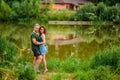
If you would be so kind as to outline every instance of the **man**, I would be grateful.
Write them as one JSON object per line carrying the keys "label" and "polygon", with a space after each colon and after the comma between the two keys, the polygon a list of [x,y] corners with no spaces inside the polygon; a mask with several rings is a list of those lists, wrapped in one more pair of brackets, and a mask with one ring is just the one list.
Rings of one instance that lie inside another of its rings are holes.
{"label": "man", "polygon": [[33,65],[36,73],[40,71],[39,70],[38,68],[40,63],[42,59],[42,56],[39,51],[39,46],[40,44],[44,44],[44,42],[38,42],[39,34],[38,34],[40,26],[38,25],[40,24],[35,24],[34,27],[34,29],[31,35],[31,38],[32,50],[34,54],[34,56]]}

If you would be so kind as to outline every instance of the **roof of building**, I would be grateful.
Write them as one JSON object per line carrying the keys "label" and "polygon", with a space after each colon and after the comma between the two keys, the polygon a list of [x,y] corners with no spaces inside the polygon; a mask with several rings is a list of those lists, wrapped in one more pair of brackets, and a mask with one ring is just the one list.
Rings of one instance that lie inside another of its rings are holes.
{"label": "roof of building", "polygon": [[[62,4],[63,3],[67,3],[75,5],[83,4],[87,2],[87,0],[53,0],[53,2],[57,4],[58,3]],[[42,0],[42,3],[50,3],[51,0]]]}

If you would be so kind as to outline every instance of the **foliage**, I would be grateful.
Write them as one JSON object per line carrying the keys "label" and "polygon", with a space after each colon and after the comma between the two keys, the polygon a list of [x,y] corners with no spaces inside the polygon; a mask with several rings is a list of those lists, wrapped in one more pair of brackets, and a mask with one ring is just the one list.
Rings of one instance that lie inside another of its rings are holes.
{"label": "foliage", "polygon": [[[38,16],[40,12],[39,5],[40,4],[39,0],[25,0],[21,2],[19,2],[17,1],[12,4],[12,9],[14,13],[16,13],[18,18],[28,18],[37,17]],[[15,16],[14,14],[13,17]]]}
{"label": "foliage", "polygon": [[110,76],[110,72],[109,67],[99,66],[97,69],[93,70],[92,69],[85,72],[86,71],[79,72],[75,72],[73,78],[75,80],[112,80],[112,78]]}
{"label": "foliage", "polygon": [[[26,61],[22,62],[24,61],[18,60],[21,59],[22,55],[21,57],[18,53],[18,48],[16,47],[17,46],[7,40],[6,39],[6,38],[1,35],[3,34],[0,34],[0,44],[1,42],[0,49],[0,77],[1,75],[3,80],[4,80],[9,78],[9,80],[13,80],[17,78],[20,80],[35,80],[36,74],[32,65],[30,64],[32,63],[26,63]],[[1,80],[1,76],[0,78]]]}
{"label": "foliage", "polygon": [[20,64],[20,62],[17,67],[19,69],[15,72],[17,73],[15,74],[18,78],[18,80],[35,80],[36,74],[33,67],[30,63],[24,63]]}
{"label": "foliage", "polygon": [[104,2],[106,4],[111,6],[112,4],[112,6],[118,4],[116,3],[120,3],[120,1],[118,0],[89,0],[96,4],[100,2]]}
{"label": "foliage", "polygon": [[73,72],[78,71],[80,67],[80,63],[79,59],[71,58],[70,58],[66,59],[66,60],[62,62],[61,67],[63,71],[69,72]]}
{"label": "foliage", "polygon": [[1,0],[0,5],[0,19],[3,20],[8,20],[9,19],[9,15],[11,11],[11,9],[8,4],[5,3],[4,0]]}
{"label": "foliage", "polygon": [[78,9],[75,14],[71,16],[70,20],[81,21],[99,21],[97,20],[102,21],[110,21],[114,22],[119,23],[120,13],[120,12],[119,8],[115,7],[116,6],[108,7],[102,2],[98,4],[96,5],[98,6],[95,6],[91,3],[89,3]]}
{"label": "foliage", "polygon": [[97,15],[99,19],[104,20],[104,18],[107,19],[105,18],[107,14],[106,15],[107,8],[105,4],[101,2],[101,3],[98,4],[96,10],[96,15]]}
{"label": "foliage", "polygon": [[91,3],[89,3],[87,4],[81,8],[78,9],[73,17],[75,21],[76,20],[83,20],[84,21],[95,20],[96,17],[94,13],[95,13],[95,6]]}
{"label": "foliage", "polygon": [[93,59],[91,63],[91,67],[94,68],[95,68],[101,65],[106,66],[110,66],[115,69],[117,69],[119,65],[120,57],[120,53],[119,55],[120,51],[120,48],[118,47],[112,47],[114,48],[107,49],[103,51],[98,52]]}
{"label": "foliage", "polygon": [[52,70],[57,71],[60,69],[60,60],[55,58],[49,58],[47,61],[47,66],[50,71],[54,71]]}
{"label": "foliage", "polygon": [[17,54],[17,50],[18,50],[16,46],[14,44],[7,41],[6,38],[2,37],[1,33],[0,36],[0,44],[1,42],[0,49],[0,53],[1,57],[0,57],[2,60],[4,64],[4,61],[15,62],[15,57]]}
{"label": "foliage", "polygon": [[[99,2],[101,2],[96,5],[96,6],[92,3],[88,3],[84,5],[85,6],[79,8],[75,11],[69,11],[66,9],[57,11],[53,11],[53,7],[54,1],[52,0],[50,0],[50,5],[46,5],[45,7],[39,6],[41,5],[40,0],[1,0],[0,5],[0,20],[3,21],[14,21],[23,22],[23,23],[27,21],[36,20],[42,22],[47,22],[49,20],[55,20],[64,21],[64,20],[68,21],[72,20],[77,21],[101,21],[99,20],[104,21],[111,21],[118,24],[120,23],[119,21],[120,19],[120,13],[119,4],[112,6],[106,6],[106,4],[102,2],[98,1],[95,2],[94,0],[92,1],[96,3]],[[110,2],[116,3],[116,1],[111,1],[111,2],[107,0],[104,1],[110,3],[112,3]]]}
{"label": "foliage", "polygon": [[48,20],[58,20],[59,21],[70,20],[71,15],[72,17],[73,12],[71,11],[69,11],[65,9],[66,10],[56,11],[48,12]]}

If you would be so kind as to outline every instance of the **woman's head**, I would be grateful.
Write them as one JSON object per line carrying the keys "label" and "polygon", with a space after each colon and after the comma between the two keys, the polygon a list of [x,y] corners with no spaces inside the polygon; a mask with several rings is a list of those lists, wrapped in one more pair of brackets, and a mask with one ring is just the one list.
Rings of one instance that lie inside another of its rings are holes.
{"label": "woman's head", "polygon": [[42,34],[46,34],[46,28],[43,26],[42,25],[39,29],[40,36]]}

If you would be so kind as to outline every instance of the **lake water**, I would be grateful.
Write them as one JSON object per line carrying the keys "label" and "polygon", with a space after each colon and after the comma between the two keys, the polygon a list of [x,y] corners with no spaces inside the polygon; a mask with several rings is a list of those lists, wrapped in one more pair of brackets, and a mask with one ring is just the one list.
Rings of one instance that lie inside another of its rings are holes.
{"label": "lake water", "polygon": [[[72,26],[54,25],[50,25],[46,24],[47,33],[46,37],[47,43],[48,51],[46,56],[50,58],[51,57],[55,57],[60,59],[64,59],[68,57],[74,57],[72,56],[78,57],[82,59],[83,58],[87,58],[94,55],[96,52],[102,50],[107,47],[120,44],[120,25],[102,26],[98,25],[94,26]],[[33,25],[24,25],[12,23],[0,23],[0,31],[2,34],[4,36],[11,42],[15,43],[22,52],[22,53],[27,54],[27,55],[32,54],[30,41],[30,37],[31,33],[33,30]]]}

